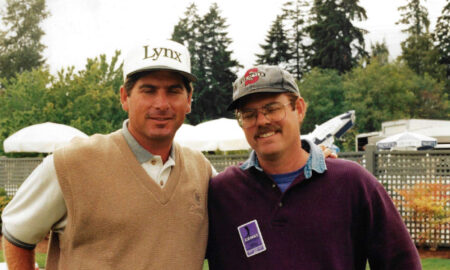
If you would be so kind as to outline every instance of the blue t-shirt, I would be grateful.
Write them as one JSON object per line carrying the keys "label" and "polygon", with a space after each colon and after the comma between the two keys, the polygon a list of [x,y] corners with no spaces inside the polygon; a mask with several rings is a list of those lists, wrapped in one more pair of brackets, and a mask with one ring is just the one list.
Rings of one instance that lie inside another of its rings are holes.
{"label": "blue t-shirt", "polygon": [[304,165],[303,167],[298,170],[291,172],[283,174],[272,174],[271,176],[278,186],[283,193],[285,192],[285,191],[290,185],[303,171],[305,167]]}

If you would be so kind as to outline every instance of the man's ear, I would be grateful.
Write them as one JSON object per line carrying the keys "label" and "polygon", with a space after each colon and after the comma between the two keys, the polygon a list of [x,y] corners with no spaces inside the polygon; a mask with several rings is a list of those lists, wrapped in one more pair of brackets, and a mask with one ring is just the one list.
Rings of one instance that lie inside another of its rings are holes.
{"label": "man's ear", "polygon": [[299,118],[299,122],[302,123],[305,116],[306,115],[307,105],[304,100],[303,98],[299,97],[296,101],[296,108]]}
{"label": "man's ear", "polygon": [[189,93],[188,94],[188,102],[187,107],[186,114],[189,114],[191,112],[192,100],[193,90]]}
{"label": "man's ear", "polygon": [[120,98],[123,110],[128,112],[128,95],[126,90],[123,85],[120,89]]}

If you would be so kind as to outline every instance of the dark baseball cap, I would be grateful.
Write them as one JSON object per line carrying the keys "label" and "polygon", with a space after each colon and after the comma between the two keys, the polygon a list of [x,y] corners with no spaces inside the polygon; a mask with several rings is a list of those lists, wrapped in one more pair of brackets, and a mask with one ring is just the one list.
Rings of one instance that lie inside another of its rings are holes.
{"label": "dark baseball cap", "polygon": [[228,106],[228,110],[232,110],[237,108],[240,99],[251,94],[260,93],[274,93],[291,92],[300,96],[300,92],[293,76],[287,71],[277,66],[260,65],[248,69],[243,76],[237,79],[233,84],[233,102]]}

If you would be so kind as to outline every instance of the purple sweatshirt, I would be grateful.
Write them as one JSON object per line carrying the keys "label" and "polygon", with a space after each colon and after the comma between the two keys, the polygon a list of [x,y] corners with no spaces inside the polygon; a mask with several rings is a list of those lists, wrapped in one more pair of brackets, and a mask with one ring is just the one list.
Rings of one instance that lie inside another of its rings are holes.
{"label": "purple sweatshirt", "polygon": [[230,167],[211,180],[209,194],[209,207],[210,229],[207,258],[211,270],[224,269],[281,269],[312,270],[316,269],[331,270],[364,270],[368,259],[372,270],[412,270],[421,269],[420,259],[416,249],[398,212],[381,184],[367,171],[357,163],[338,159],[326,159],[326,170],[319,172],[310,170],[308,180],[304,176],[307,172],[297,177],[285,193],[281,192],[273,180],[256,165],[236,166]]}

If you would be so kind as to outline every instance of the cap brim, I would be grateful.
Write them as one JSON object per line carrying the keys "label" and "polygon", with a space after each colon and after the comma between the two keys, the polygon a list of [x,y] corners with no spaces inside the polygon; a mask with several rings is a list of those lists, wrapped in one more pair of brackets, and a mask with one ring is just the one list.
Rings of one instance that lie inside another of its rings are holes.
{"label": "cap brim", "polygon": [[230,104],[227,108],[228,112],[229,111],[236,109],[237,109],[240,100],[241,102],[242,98],[255,94],[268,93],[278,93],[291,92],[284,89],[268,88],[260,88],[258,89],[254,89],[254,91],[251,91],[245,94],[240,96]]}
{"label": "cap brim", "polygon": [[227,108],[227,111],[231,111],[236,109],[238,104],[239,99],[238,99],[234,101],[230,104],[229,105]]}
{"label": "cap brim", "polygon": [[196,82],[197,80],[197,78],[192,74],[188,73],[184,71],[172,69],[173,68],[161,67],[153,67],[151,68],[142,68],[134,71],[126,75],[126,77],[128,77],[132,75],[140,72],[151,71],[163,70],[170,71],[178,73],[187,79],[191,82]]}

